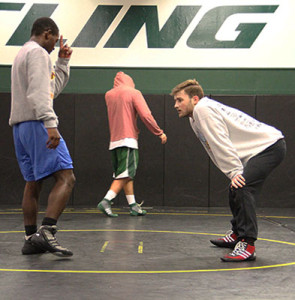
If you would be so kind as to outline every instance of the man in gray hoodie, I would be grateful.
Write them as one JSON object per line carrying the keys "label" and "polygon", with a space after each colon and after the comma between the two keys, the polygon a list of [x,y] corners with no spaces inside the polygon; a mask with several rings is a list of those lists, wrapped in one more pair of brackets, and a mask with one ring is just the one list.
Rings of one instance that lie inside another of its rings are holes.
{"label": "man in gray hoodie", "polygon": [[[12,97],[9,123],[13,128],[15,151],[19,166],[26,183],[23,196],[22,207],[24,216],[25,236],[25,241],[22,251],[23,255],[43,253],[48,251],[58,256],[73,256],[72,252],[58,243],[55,236],[57,230],[56,223],[64,209],[74,186],[75,180],[73,169],[72,160],[64,140],[58,130],[58,119],[53,108],[53,99],[58,96],[68,82],[69,76],[69,62],[72,52],[71,48],[63,44],[63,36],[60,37],[60,47],[58,59],[54,68],[49,55],[53,50],[59,38],[59,29],[52,19],[45,17],[36,20],[32,27],[30,40],[20,49],[13,63],[11,77],[11,91]],[[38,202],[43,180],[49,176],[53,176],[55,183],[49,195],[46,213],[41,226],[37,231]]]}
{"label": "man in gray hoodie", "polygon": [[273,169],[279,165],[285,156],[286,146],[283,134],[275,128],[263,123],[236,109],[222,104],[212,99],[205,97],[201,85],[195,80],[188,80],[174,87],[171,94],[176,102],[174,106],[180,117],[189,117],[191,127],[214,163],[231,181],[229,189],[229,202],[233,217],[231,221],[232,229],[222,238],[210,241],[218,247],[235,248],[232,252],[221,258],[222,261],[231,262],[237,262],[253,260],[256,258],[254,242],[256,241],[258,232],[255,208],[256,198],[261,190],[264,182]]}

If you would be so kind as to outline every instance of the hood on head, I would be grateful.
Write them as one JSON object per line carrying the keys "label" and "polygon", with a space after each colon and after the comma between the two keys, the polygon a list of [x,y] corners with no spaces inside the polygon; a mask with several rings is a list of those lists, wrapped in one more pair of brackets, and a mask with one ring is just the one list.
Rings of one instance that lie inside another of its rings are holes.
{"label": "hood on head", "polygon": [[118,72],[115,77],[114,82],[114,88],[119,87],[117,86],[125,85],[130,87],[135,88],[135,85],[133,79],[128,75],[123,72]]}

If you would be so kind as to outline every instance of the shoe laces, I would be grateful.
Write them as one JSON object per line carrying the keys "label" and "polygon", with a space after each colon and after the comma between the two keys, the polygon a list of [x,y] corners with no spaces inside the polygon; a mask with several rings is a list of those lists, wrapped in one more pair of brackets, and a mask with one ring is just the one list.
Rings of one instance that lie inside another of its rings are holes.
{"label": "shoe laces", "polygon": [[247,246],[247,244],[248,243],[244,242],[241,241],[237,243],[232,253],[230,254],[233,256],[239,255],[246,250]]}
{"label": "shoe laces", "polygon": [[55,235],[57,232],[57,226],[53,225],[54,226],[48,226],[44,227],[43,225],[43,229],[46,236],[51,245],[55,247],[58,246],[60,246],[60,244],[58,243],[56,238]]}
{"label": "shoe laces", "polygon": [[133,208],[130,208],[138,213],[143,213],[142,209],[141,208],[142,203],[143,205],[143,200],[140,204],[136,203],[137,204],[131,207]]}

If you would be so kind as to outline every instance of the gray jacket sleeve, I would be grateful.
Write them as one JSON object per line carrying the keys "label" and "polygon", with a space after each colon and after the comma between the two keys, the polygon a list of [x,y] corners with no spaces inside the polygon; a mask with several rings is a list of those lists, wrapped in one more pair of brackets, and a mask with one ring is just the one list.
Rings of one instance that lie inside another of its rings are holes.
{"label": "gray jacket sleeve", "polygon": [[54,98],[56,98],[62,91],[65,87],[69,80],[70,70],[69,63],[69,59],[63,58],[58,58],[57,62],[56,60],[55,71],[55,81],[54,94]]}
{"label": "gray jacket sleeve", "polygon": [[201,107],[197,110],[194,110],[194,114],[195,118],[199,120],[200,131],[201,131],[206,140],[203,144],[211,158],[218,168],[230,179],[234,178],[237,175],[243,173],[243,165],[241,161],[235,148],[234,148],[229,136],[228,130],[222,118],[223,117],[210,108],[206,107]]}
{"label": "gray jacket sleeve", "polygon": [[42,120],[46,128],[57,127],[58,123],[57,117],[53,109],[53,101],[51,85],[51,63],[49,55],[39,47],[30,52],[30,55],[28,59],[27,68],[28,79],[27,98],[28,104],[36,120]]}

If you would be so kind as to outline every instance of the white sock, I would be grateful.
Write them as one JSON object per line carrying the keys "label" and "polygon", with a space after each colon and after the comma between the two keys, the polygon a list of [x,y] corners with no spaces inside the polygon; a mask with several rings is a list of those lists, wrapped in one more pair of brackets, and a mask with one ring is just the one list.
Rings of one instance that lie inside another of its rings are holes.
{"label": "white sock", "polygon": [[110,190],[109,190],[105,196],[104,198],[110,201],[116,197],[117,195],[114,191]]}
{"label": "white sock", "polygon": [[126,195],[126,199],[127,199],[129,205],[134,204],[136,202],[135,199],[135,195]]}

